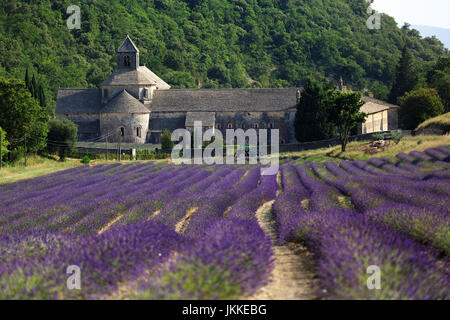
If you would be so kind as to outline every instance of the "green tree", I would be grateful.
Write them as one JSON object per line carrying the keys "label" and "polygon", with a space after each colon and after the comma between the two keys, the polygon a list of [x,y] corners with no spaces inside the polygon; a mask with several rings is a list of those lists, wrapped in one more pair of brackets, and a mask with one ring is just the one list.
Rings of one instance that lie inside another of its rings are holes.
{"label": "green tree", "polygon": [[322,83],[312,79],[307,79],[304,84],[304,88],[300,100],[298,104],[294,122],[296,139],[299,141],[304,142],[328,139],[333,136],[335,129],[334,125],[330,121],[329,116],[328,91],[334,86],[329,82]]}
{"label": "green tree", "polygon": [[413,66],[413,60],[409,50],[405,47],[402,52],[402,56],[399,61],[396,71],[393,85],[389,95],[389,102],[396,104],[398,103],[397,99],[402,96],[407,92],[413,90],[418,80],[418,76]]}
{"label": "green tree", "polygon": [[440,58],[433,67],[427,74],[427,82],[429,86],[436,89],[443,103],[445,108],[445,112],[450,112],[450,57],[446,57],[444,58]]}
{"label": "green tree", "polygon": [[30,69],[26,68],[25,79],[25,83],[28,90],[30,90],[31,93],[31,83],[29,75],[29,70]]}
{"label": "green tree", "polygon": [[162,134],[161,137],[161,148],[164,150],[170,150],[173,148],[174,144],[171,137],[171,132],[166,129],[165,129]]}
{"label": "green tree", "polygon": [[422,88],[406,93],[403,97],[399,98],[400,106],[398,114],[399,114],[399,122],[402,128],[408,130],[413,130],[421,123],[428,119],[439,115],[444,112],[444,107],[436,89],[429,89]]}
{"label": "green tree", "polygon": [[[392,86],[396,64],[406,43],[418,71],[424,66],[447,54],[442,44],[435,38],[422,38],[408,28],[400,29],[395,20],[387,15],[383,15],[383,32],[367,30],[365,13],[368,5],[364,0],[324,0],[320,1],[264,0],[253,1],[235,0],[163,0],[91,1],[83,10],[84,22],[82,30],[70,30],[50,21],[64,22],[67,1],[9,1],[0,10],[0,21],[6,21],[0,37],[1,73],[10,78],[23,77],[24,70],[29,67],[30,83],[33,70],[39,70],[36,78],[46,94],[50,115],[55,105],[53,100],[59,87],[97,87],[113,70],[116,59],[114,49],[119,46],[126,33],[130,33],[137,46],[141,49],[141,61],[175,88],[220,87],[297,87],[308,74],[316,73],[323,77],[332,77],[340,73],[349,80],[352,87],[360,89],[367,87],[367,81],[378,81],[387,86]],[[152,30],[152,37],[147,36],[148,30]]]}
{"label": "green tree", "polygon": [[6,137],[6,131],[4,131],[0,126],[0,131],[2,150],[2,152],[3,158],[9,151],[7,147],[8,147],[9,143]]}
{"label": "green tree", "polygon": [[36,98],[37,96],[37,92],[38,88],[36,80],[35,75],[33,74],[31,82],[31,89],[30,87],[31,91],[32,97]]}
{"label": "green tree", "polygon": [[331,107],[330,111],[331,121],[336,127],[340,138],[342,152],[346,152],[346,148],[352,130],[365,121],[368,115],[359,111],[364,104],[361,93],[357,92],[347,92],[335,91],[330,96],[329,103]]}
{"label": "green tree", "polygon": [[69,120],[65,119],[61,120],[55,119],[51,119],[48,124],[49,128],[47,144],[47,151],[52,154],[59,154],[60,160],[64,160],[66,156],[74,150],[77,142],[77,133],[78,127],[74,123]]}
{"label": "green tree", "polygon": [[10,144],[10,150],[14,150],[24,145],[26,134],[27,151],[35,152],[43,149],[46,145],[46,140],[48,129],[48,117],[46,112],[31,95],[25,85],[24,81],[20,80],[14,80],[0,79],[0,126],[8,133],[8,137]]}

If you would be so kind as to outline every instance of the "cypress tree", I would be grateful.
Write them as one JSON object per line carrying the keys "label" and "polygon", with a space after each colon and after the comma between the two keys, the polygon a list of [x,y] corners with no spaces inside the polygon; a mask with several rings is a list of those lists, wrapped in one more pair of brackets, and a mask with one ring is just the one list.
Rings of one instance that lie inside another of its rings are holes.
{"label": "cypress tree", "polygon": [[39,87],[39,97],[40,105],[44,108],[46,108],[46,100],[45,93],[42,86],[40,84]]}
{"label": "cypress tree", "polygon": [[334,125],[330,122],[329,115],[330,111],[327,101],[329,95],[328,90],[332,89],[333,85],[327,81],[318,82],[318,81],[308,78],[304,84],[304,89],[300,101],[297,106],[297,111],[295,117],[295,131],[296,139],[301,142],[305,142],[319,140],[328,139],[333,136],[335,129]]}
{"label": "cypress tree", "polygon": [[29,72],[28,67],[27,67],[25,75],[25,80],[26,86],[28,89],[29,91],[30,89],[30,83]]}
{"label": "cypress tree", "polygon": [[37,98],[41,107],[43,107],[42,91],[42,87],[39,83],[38,85],[37,96]]}
{"label": "cypress tree", "polygon": [[37,96],[37,90],[38,90],[36,81],[34,73],[32,78],[31,85],[31,92],[33,97],[36,98]]}
{"label": "cypress tree", "polygon": [[397,99],[402,96],[407,92],[413,90],[418,81],[418,77],[413,67],[413,60],[411,55],[406,46],[403,51],[397,67],[394,81],[393,86],[389,95],[389,102],[394,104],[398,103]]}

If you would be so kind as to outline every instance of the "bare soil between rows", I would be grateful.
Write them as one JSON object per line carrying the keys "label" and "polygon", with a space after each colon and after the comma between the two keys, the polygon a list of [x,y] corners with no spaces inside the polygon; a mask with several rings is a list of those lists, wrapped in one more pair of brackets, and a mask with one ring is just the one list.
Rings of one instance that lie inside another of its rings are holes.
{"label": "bare soil between rows", "polygon": [[314,264],[311,253],[301,244],[288,243],[278,246],[276,224],[272,211],[274,201],[270,201],[261,206],[256,213],[257,220],[263,230],[272,240],[275,261],[270,281],[268,285],[260,289],[251,297],[248,298],[251,300],[314,300],[319,299],[317,294],[318,290],[317,281],[314,270]]}

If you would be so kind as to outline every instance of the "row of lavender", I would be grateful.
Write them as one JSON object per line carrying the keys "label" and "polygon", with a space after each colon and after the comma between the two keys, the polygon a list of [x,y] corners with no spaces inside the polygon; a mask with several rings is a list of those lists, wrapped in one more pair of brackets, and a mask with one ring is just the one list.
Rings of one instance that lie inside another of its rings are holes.
{"label": "row of lavender", "polygon": [[[450,267],[449,260],[450,229],[448,204],[450,195],[449,164],[450,148],[429,149],[424,153],[413,152],[409,155],[399,154],[397,160],[388,158],[372,159],[367,162],[359,161],[343,162],[339,166],[334,163],[312,164],[306,166],[287,166],[282,168],[283,188],[274,205],[280,241],[303,241],[314,251],[321,286],[326,290],[326,297],[341,299],[450,299]],[[371,266],[377,266],[382,274],[382,285],[380,290],[370,290],[367,285],[367,268]]]}
{"label": "row of lavender", "polygon": [[[260,179],[260,168],[248,169],[222,166],[200,167],[185,166],[180,167],[138,164],[134,165],[115,165],[77,168],[29,181],[2,186],[0,193],[0,239],[1,249],[0,290],[2,298],[104,298],[119,290],[121,286],[133,287],[129,291],[132,298],[230,298],[253,292],[267,281],[272,267],[272,251],[270,242],[259,227],[252,214],[261,203],[274,197],[277,187],[275,179]],[[66,268],[70,265],[79,266],[82,271],[82,290],[69,291],[66,286]],[[193,207],[198,207],[184,236],[175,232],[175,226]]]}
{"label": "row of lavender", "polygon": [[[120,228],[97,235],[101,228],[117,216],[130,210],[134,204],[141,203],[163,191],[176,186],[178,181],[191,183],[202,179],[208,172],[185,167],[168,167],[143,164],[131,165],[115,165],[82,167],[65,171],[40,178],[3,186],[0,195],[1,203],[0,207],[1,251],[0,289],[3,298],[94,298],[115,290],[120,282],[138,276],[141,272],[168,260],[172,252],[182,245],[182,239],[177,233],[167,227],[142,220],[140,224],[125,225]],[[83,291],[69,291],[66,286],[66,268],[71,265],[75,265],[81,268],[83,276]]]}
{"label": "row of lavender", "polygon": [[[271,243],[255,221],[255,211],[261,204],[274,198],[277,188],[275,177],[261,177],[258,167],[252,169],[221,166],[207,167],[138,165],[115,165],[77,168],[40,178],[2,186],[0,192],[0,216],[1,250],[0,289],[3,298],[104,298],[126,285],[129,298],[175,299],[186,298],[232,298],[250,294],[267,282],[273,265]],[[345,162],[338,166],[330,163],[305,167],[283,166],[282,173],[284,187],[274,206],[281,241],[305,241],[313,250],[317,259],[319,277],[330,298],[448,298],[448,212],[448,149],[441,148],[425,152],[399,156],[400,162],[391,159]],[[381,267],[385,280],[382,291],[369,291],[364,280],[368,263]],[[83,291],[68,291],[65,285],[66,267],[71,264],[80,266],[83,271]],[[196,209],[183,236],[175,232],[175,227],[192,209]]]}
{"label": "row of lavender", "polygon": [[[260,228],[255,217],[255,212],[260,205],[274,198],[278,187],[275,176],[261,176],[259,166],[246,171],[242,169],[237,169],[202,194],[194,194],[174,201],[181,204],[183,213],[188,208],[197,207],[185,232],[186,244],[177,257],[152,277],[141,279],[129,296],[136,299],[229,299],[251,294],[267,283],[273,266],[271,241]],[[163,209],[157,220],[164,222],[173,220],[167,217],[173,215],[178,216],[180,211],[170,204]]]}

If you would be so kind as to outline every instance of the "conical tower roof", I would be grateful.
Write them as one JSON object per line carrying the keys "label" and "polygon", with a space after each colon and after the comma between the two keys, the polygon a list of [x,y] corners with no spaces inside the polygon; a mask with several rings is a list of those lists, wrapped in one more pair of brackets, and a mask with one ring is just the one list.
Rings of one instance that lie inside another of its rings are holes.
{"label": "conical tower roof", "polygon": [[100,113],[116,113],[137,114],[141,114],[150,113],[150,111],[138,100],[130,94],[125,90],[123,90],[113,98],[101,109]]}
{"label": "conical tower roof", "polygon": [[139,49],[137,47],[128,35],[127,35],[125,39],[122,44],[121,44],[117,50],[118,53],[139,53]]}

